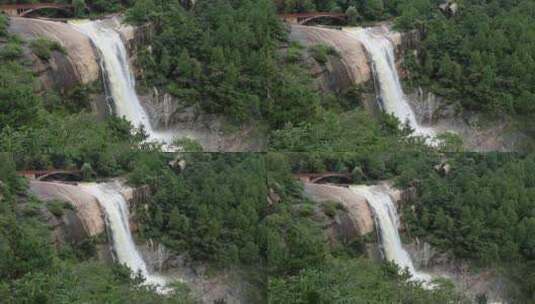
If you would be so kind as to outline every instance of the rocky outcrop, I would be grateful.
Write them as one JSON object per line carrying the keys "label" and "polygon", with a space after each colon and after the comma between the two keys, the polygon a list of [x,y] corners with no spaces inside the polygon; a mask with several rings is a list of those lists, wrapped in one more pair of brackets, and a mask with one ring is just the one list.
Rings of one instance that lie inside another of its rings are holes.
{"label": "rocky outcrop", "polygon": [[[304,196],[314,202],[318,204],[313,218],[322,225],[331,246],[335,247],[340,243],[347,244],[357,240],[365,240],[369,241],[376,236],[372,233],[376,232],[376,225],[373,213],[366,198],[346,187],[328,184],[322,184],[304,183]],[[392,187],[391,183],[386,181],[378,184],[376,187],[390,196],[397,205],[398,209],[401,208],[401,204],[409,201],[415,197],[415,189],[400,190]],[[381,259],[377,246],[367,246],[367,254],[373,258]],[[340,205],[342,211],[330,214],[324,211],[331,208],[325,208],[334,203]]]}
{"label": "rocky outcrop", "polygon": [[[305,62],[309,68],[312,76],[317,82],[320,89],[329,92],[339,92],[352,86],[365,84],[373,79],[372,70],[365,47],[350,33],[342,30],[329,28],[297,25],[290,25],[290,41],[295,42],[307,47],[319,44],[330,46],[337,50],[339,57],[330,56],[328,61],[324,64],[320,64],[313,59],[308,52],[305,52]],[[399,65],[407,51],[413,51],[417,49],[422,37],[421,31],[417,30],[406,32],[401,32],[391,31],[391,24],[387,23],[381,23],[376,26],[378,31],[382,31],[389,34],[389,37],[396,47],[396,58]]]}
{"label": "rocky outcrop", "polygon": [[151,92],[147,94],[140,94],[139,98],[141,102],[151,118],[153,126],[157,129],[171,131],[178,138],[187,138],[194,139],[202,146],[204,151],[209,152],[240,152],[244,151],[251,152],[260,152],[265,151],[267,137],[259,126],[253,123],[248,123],[237,126],[233,125],[225,116],[216,114],[210,114],[203,111],[197,106],[186,105],[180,100],[165,92],[162,92],[156,88],[152,88]]}
{"label": "rocky outcrop", "polygon": [[439,133],[449,132],[457,134],[463,141],[464,148],[469,151],[480,152],[498,151],[500,152],[515,151],[531,150],[532,139],[524,131],[520,130],[514,126],[514,121],[510,118],[502,115],[494,119],[490,119],[479,113],[463,110],[461,106],[445,99],[421,88],[417,88],[408,94],[408,98],[420,124],[433,127]]}
{"label": "rocky outcrop", "polygon": [[123,187],[121,193],[124,197],[128,204],[129,210],[129,225],[132,232],[136,232],[139,228],[137,220],[138,216],[137,212],[142,211],[148,210],[148,205],[152,194],[149,186],[134,187],[136,188],[128,187]]}
{"label": "rocky outcrop", "polygon": [[348,188],[331,185],[304,183],[304,196],[317,203],[336,202],[341,204],[346,212],[338,214],[330,219],[322,219],[327,222],[324,226],[327,234],[331,243],[335,243],[338,240],[345,242],[350,242],[371,233],[375,230],[372,212],[365,198],[355,193]]}
{"label": "rocky outcrop", "polygon": [[31,181],[28,190],[40,200],[45,202],[55,200],[65,202],[73,206],[72,210],[66,209],[64,214],[60,217],[56,217],[49,213],[45,213],[48,223],[52,226],[53,232],[54,242],[59,245],[67,243],[79,243],[91,237],[97,236],[105,232],[105,224],[104,217],[97,199],[91,195],[82,191],[76,186],[60,183],[49,182]]}
{"label": "rocky outcrop", "polygon": [[50,60],[43,60],[39,58],[30,51],[26,50],[25,54],[28,60],[31,61],[34,73],[38,76],[41,86],[37,91],[42,91],[50,88],[54,88],[61,92],[80,84],[88,84],[98,80],[100,76],[100,70],[98,62],[98,58],[90,40],[88,38],[68,24],[64,23],[37,19],[13,17],[10,20],[9,32],[20,36],[26,40],[31,40],[42,37],[58,42],[66,50],[65,54],[57,51],[53,52]]}
{"label": "rocky outcrop", "polygon": [[507,286],[509,282],[499,274],[496,270],[483,268],[475,269],[467,262],[453,258],[451,254],[439,250],[428,243],[416,240],[412,243],[404,246],[409,252],[415,264],[416,268],[421,269],[435,277],[441,277],[450,279],[454,284],[458,290],[475,301],[475,298],[479,295],[486,295],[488,303],[508,303],[507,298]]}
{"label": "rocky outcrop", "polygon": [[322,65],[318,63],[308,54],[306,54],[305,60],[310,69],[310,73],[316,80],[321,90],[331,92],[340,92],[356,84],[364,84],[372,79],[371,67],[370,67],[364,46],[357,40],[348,33],[341,30],[327,28],[296,25],[291,25],[290,30],[290,41],[298,43],[306,47],[310,47],[319,44],[330,46],[337,50],[339,57],[330,56],[329,61]]}
{"label": "rocky outcrop", "polygon": [[138,63],[138,54],[144,49],[150,47],[150,42],[154,36],[154,26],[150,23],[138,26],[133,26],[133,25],[124,23],[123,16],[114,16],[101,20],[119,33],[124,43],[128,53],[131,66],[133,67],[133,72],[137,78],[138,77],[142,76],[143,72],[142,68]]}

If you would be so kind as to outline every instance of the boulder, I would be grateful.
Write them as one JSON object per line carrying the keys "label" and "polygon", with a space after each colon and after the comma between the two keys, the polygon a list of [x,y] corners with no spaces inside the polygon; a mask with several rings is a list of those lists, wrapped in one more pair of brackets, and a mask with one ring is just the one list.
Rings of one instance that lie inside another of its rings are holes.
{"label": "boulder", "polygon": [[58,42],[65,50],[65,54],[55,51],[52,55],[50,59],[45,61],[40,59],[28,50],[26,54],[27,59],[31,62],[34,72],[38,77],[41,83],[39,91],[43,91],[52,88],[62,91],[73,87],[80,84],[88,84],[100,79],[100,68],[97,54],[89,38],[79,32],[69,24],[37,19],[14,17],[10,19],[9,33],[18,35],[27,40],[32,40],[41,37]]}
{"label": "boulder", "polygon": [[455,16],[457,14],[459,7],[458,3],[457,3],[453,0],[449,0],[444,3],[439,5],[440,10],[441,10],[446,16],[451,17]]}
{"label": "boulder", "polygon": [[64,214],[58,218],[49,213],[44,214],[46,219],[53,229],[54,240],[56,244],[60,245],[69,242],[79,243],[91,237],[97,236],[105,232],[105,225],[104,216],[96,198],[89,194],[82,191],[76,186],[67,184],[50,182],[44,182],[32,180],[29,185],[29,192],[44,202],[55,200],[63,201],[72,205],[73,210],[65,210]]}
{"label": "boulder", "polygon": [[333,29],[317,27],[311,27],[299,25],[291,25],[290,30],[290,41],[296,42],[306,47],[310,47],[319,44],[330,46],[337,50],[339,57],[335,56],[330,56],[328,61],[324,65],[320,65],[308,55],[305,59],[310,69],[310,73],[316,80],[320,89],[329,92],[339,92],[349,88],[355,85],[366,83],[372,79],[371,67],[370,67],[364,46],[348,32]]}
{"label": "boulder", "polygon": [[279,194],[272,188],[270,188],[267,196],[268,204],[270,207],[278,204],[281,200],[281,198]]}
{"label": "boulder", "polygon": [[344,242],[349,242],[371,233],[375,230],[375,226],[372,212],[365,198],[355,193],[348,188],[324,184],[318,184],[304,183],[304,196],[317,203],[330,202],[336,202],[342,204],[346,212],[339,216],[334,217],[330,222],[324,225],[327,229],[327,234],[331,240],[333,237]]}

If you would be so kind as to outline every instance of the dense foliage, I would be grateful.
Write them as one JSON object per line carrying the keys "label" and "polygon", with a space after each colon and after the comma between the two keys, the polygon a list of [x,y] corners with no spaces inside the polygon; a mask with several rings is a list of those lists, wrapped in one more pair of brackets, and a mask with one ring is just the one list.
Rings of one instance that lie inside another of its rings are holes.
{"label": "dense foliage", "polygon": [[148,210],[138,210],[143,237],[159,239],[167,246],[177,252],[187,253],[195,260],[213,262],[225,267],[240,263],[258,265],[263,264],[261,250],[264,246],[259,223],[265,211],[266,189],[263,158],[259,155],[251,154],[231,154],[189,153],[182,156],[187,166],[178,175],[166,168],[165,164],[157,163],[152,168],[145,166],[136,168],[130,176],[130,182],[148,184],[155,190]]}
{"label": "dense foliage", "polygon": [[457,11],[453,16],[440,12],[429,0],[423,10],[407,9],[399,20],[402,27],[412,27],[416,25],[425,28],[426,33],[418,58],[409,58],[408,65],[413,71],[413,80],[417,83],[432,87],[434,91],[453,100],[457,100],[467,109],[483,110],[493,113],[507,113],[527,115],[535,109],[535,91],[532,85],[535,81],[531,72],[535,67],[535,49],[532,45],[535,41],[534,19],[535,3],[529,0],[519,1],[469,1],[458,1],[459,6]]}
{"label": "dense foliage", "polygon": [[412,14],[416,8],[418,12],[430,11],[432,5],[437,5],[443,2],[442,0],[273,0],[279,12],[290,13],[296,13],[320,11],[323,12],[345,12],[354,21],[385,20],[393,17],[398,16],[402,13],[407,14]]}
{"label": "dense foliage", "polygon": [[208,112],[225,114],[237,122],[244,122],[252,119],[265,120],[274,126],[281,126],[288,122],[304,121],[314,118],[318,112],[320,97],[313,91],[305,71],[295,63],[289,64],[277,51],[286,34],[282,25],[270,0],[253,1],[249,0],[231,1],[198,1],[193,11],[185,11],[177,0],[162,3],[152,0],[137,1],[134,7],[127,12],[127,20],[136,23],[151,21],[155,24],[156,34],[151,44],[151,51],[145,50],[140,53],[140,60],[145,70],[145,84],[163,87],[186,105],[196,104]]}
{"label": "dense foliage", "polygon": [[329,246],[323,224],[316,212],[329,213],[328,209],[318,210],[316,204],[303,197],[302,186],[292,177],[292,165],[299,157],[299,153],[292,155],[277,153],[266,154],[267,176],[269,188],[280,194],[280,201],[271,207],[263,223],[266,232],[268,268],[270,276],[268,294],[268,303],[330,303],[337,302],[360,303],[396,303],[402,301],[409,303],[464,303],[464,299],[455,294],[451,285],[446,282],[437,282],[437,287],[431,291],[424,289],[417,283],[410,281],[408,273],[400,273],[396,266],[388,264],[378,264],[364,257],[365,251],[359,243],[363,244],[367,240],[361,240],[340,244],[341,248]]}
{"label": "dense foliage", "polygon": [[158,295],[151,288],[140,285],[142,278],[133,278],[128,268],[120,265],[106,265],[91,258],[87,253],[95,250],[75,244],[69,244],[61,248],[55,248],[51,243],[50,228],[41,215],[40,209],[44,208],[44,203],[23,194],[25,187],[25,182],[15,175],[15,167],[10,155],[3,152],[0,156],[0,256],[0,297],[3,303],[153,303],[175,303],[180,304],[193,303],[183,286],[177,285],[176,291],[169,296]]}
{"label": "dense foliage", "polygon": [[134,130],[129,122],[123,119],[111,117],[104,121],[99,121],[95,114],[85,112],[90,89],[76,88],[61,95],[51,90],[41,95],[34,91],[34,83],[37,81],[22,59],[23,47],[37,48],[42,55],[50,56],[50,52],[57,50],[58,45],[51,45],[48,40],[39,39],[29,44],[16,37],[5,34],[5,43],[0,43],[0,151],[12,153],[18,170],[31,169],[40,170],[50,168],[80,169],[84,164],[101,176],[113,176],[132,169],[138,156],[143,151],[152,151],[158,148],[149,144],[141,144],[146,137],[143,130]]}
{"label": "dense foliage", "polygon": [[398,269],[395,265],[387,264],[376,264],[369,260],[362,258],[341,258],[332,260],[317,267],[311,267],[303,271],[299,275],[286,278],[277,278],[270,281],[269,297],[269,303],[291,304],[312,303],[368,303],[372,304],[395,303],[413,303],[417,304],[438,303],[470,303],[469,301],[455,294],[451,283],[443,282],[431,290],[424,289],[417,283],[407,280],[406,274],[400,274]]}
{"label": "dense foliage", "polygon": [[[142,85],[162,88],[179,99],[183,106],[197,106],[208,112],[224,114],[239,123],[254,120],[266,121],[272,128],[269,149],[288,153],[248,154],[185,153],[178,155],[163,155],[157,145],[144,142],[146,135],[118,117],[100,120],[88,111],[89,86],[60,94],[51,90],[37,95],[34,75],[21,59],[27,49],[45,61],[62,48],[43,39],[26,42],[7,33],[8,18],[0,14],[0,152],[0,177],[0,298],[7,303],[94,303],[113,302],[154,303],[191,303],[187,293],[179,288],[176,296],[161,297],[142,285],[123,267],[102,265],[74,245],[55,249],[50,243],[49,229],[38,215],[43,207],[59,218],[66,207],[59,202],[45,204],[25,195],[26,183],[15,175],[17,170],[60,168],[83,170],[87,179],[126,175],[130,184],[149,187],[152,194],[147,205],[135,206],[140,237],[159,241],[176,254],[182,254],[194,261],[224,268],[239,266],[255,270],[258,288],[268,287],[271,303],[326,303],[335,302],[392,303],[464,303],[445,282],[432,291],[423,289],[391,264],[377,264],[364,257],[361,243],[332,248],[315,213],[335,214],[344,210],[327,206],[319,207],[303,197],[301,185],[293,179],[292,173],[329,171],[350,173],[355,183],[371,183],[392,178],[400,188],[414,187],[418,194],[403,212],[408,236],[423,238],[436,247],[479,266],[500,268],[519,288],[511,291],[511,298],[518,303],[535,301],[535,176],[535,157],[511,154],[438,154],[439,148],[428,147],[390,115],[376,120],[343,97],[317,93],[302,65],[303,47],[287,43],[286,31],[276,12],[334,11],[347,12],[354,21],[384,20],[396,17],[396,26],[405,29],[419,28],[425,36],[417,57],[409,56],[405,61],[412,84],[427,85],[440,94],[460,101],[465,108],[497,112],[530,113],[535,107],[532,71],[535,67],[533,19],[535,7],[532,1],[460,1],[457,13],[440,12],[434,0],[234,0],[199,0],[193,10],[186,11],[178,0],[98,1],[75,1],[77,14],[85,14],[85,3],[96,13],[115,11],[133,4],[127,12],[127,20],[138,25],[151,21],[154,31],[149,48],[139,48],[138,63],[144,71]],[[319,64],[338,54],[322,45],[308,50]],[[451,171],[433,170],[446,159]]]}
{"label": "dense foliage", "polygon": [[[48,3],[71,4],[75,7],[75,14],[78,16],[85,16],[88,12],[95,13],[105,13],[116,12],[125,8],[133,4],[135,0],[0,0],[0,4],[16,4],[39,3]],[[50,10],[44,10],[39,13],[41,14],[55,16],[58,11],[52,9]]]}
{"label": "dense foliage", "polygon": [[535,212],[535,159],[533,155],[526,156],[492,153],[483,155],[475,154],[466,154],[450,155],[451,174],[441,176],[433,171],[419,177],[418,198],[414,203],[414,214],[409,208],[405,212],[412,236],[424,237],[434,245],[445,250],[451,250],[455,256],[475,261],[478,265],[503,265],[507,274],[513,277],[526,298],[515,294],[518,302],[535,300],[535,267]]}

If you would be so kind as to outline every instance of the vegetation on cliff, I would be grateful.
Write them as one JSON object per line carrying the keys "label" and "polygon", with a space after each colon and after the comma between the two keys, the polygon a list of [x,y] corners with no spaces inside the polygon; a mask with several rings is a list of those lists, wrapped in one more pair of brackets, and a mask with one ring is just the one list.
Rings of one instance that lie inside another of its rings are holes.
{"label": "vegetation on cliff", "polygon": [[419,50],[418,58],[409,58],[408,66],[413,71],[412,78],[416,83],[430,87],[439,94],[460,102],[462,106],[468,109],[486,111],[493,114],[506,113],[530,116],[535,108],[535,89],[532,85],[535,81],[531,72],[535,67],[535,50],[532,46],[535,40],[533,12],[535,8],[533,1],[526,0],[522,1],[459,1],[457,12],[452,16],[448,16],[430,2],[421,10],[413,9],[401,12],[400,25],[404,28],[417,26],[424,29],[426,34]]}
{"label": "vegetation on cliff", "polygon": [[198,1],[192,11],[185,11],[177,0],[169,1],[162,4],[152,0],[137,1],[127,13],[127,21],[137,24],[152,21],[155,26],[155,36],[152,40],[150,49],[143,50],[139,55],[144,71],[144,81],[147,85],[163,87],[185,104],[197,104],[207,112],[225,114],[237,123],[254,120],[267,121],[274,129],[288,124],[314,120],[322,110],[323,97],[314,89],[306,71],[294,57],[288,59],[284,52],[280,52],[281,46],[286,43],[286,29],[279,20],[272,2],[268,0],[252,1],[248,0],[234,1]]}
{"label": "vegetation on cliff", "polygon": [[57,49],[58,45],[51,45],[49,41],[41,39],[30,42],[22,41],[20,37],[5,34],[4,42],[0,42],[0,151],[12,153],[17,170],[39,170],[51,168],[62,169],[79,169],[85,164],[100,176],[115,176],[130,170],[135,167],[136,160],[142,152],[158,150],[157,145],[141,144],[146,137],[143,130],[134,130],[130,123],[121,118],[110,117],[103,121],[99,120],[96,115],[87,111],[89,89],[79,87],[61,94],[50,89],[44,94],[38,94],[35,89],[36,79],[27,65],[23,56],[23,47],[35,46],[44,57],[50,56],[50,52]]}
{"label": "vegetation on cliff", "polygon": [[[140,237],[157,240],[176,253],[219,267],[247,267],[257,271],[258,287],[269,289],[271,303],[295,303],[345,301],[376,303],[407,301],[413,303],[464,302],[445,282],[430,292],[389,264],[376,264],[365,257],[362,247],[351,243],[330,249],[321,226],[313,217],[314,204],[303,197],[301,185],[291,175],[297,172],[349,172],[356,183],[371,183],[392,178],[399,187],[418,190],[403,212],[409,236],[417,236],[463,260],[500,269],[519,287],[511,292],[512,300],[529,303],[535,296],[535,213],[535,157],[515,154],[439,154],[450,147],[429,147],[388,114],[373,120],[359,107],[349,106],[342,97],[317,92],[302,65],[301,47],[287,44],[286,31],[275,13],[317,10],[348,11],[366,21],[396,18],[398,28],[422,28],[426,34],[417,57],[407,57],[411,80],[461,102],[467,109],[529,114],[534,108],[533,2],[529,1],[463,1],[457,14],[449,16],[438,10],[436,1],[380,1],[274,1],[262,0],[198,1],[193,11],[185,11],[178,1],[137,0],[127,12],[127,21],[137,24],[153,22],[155,33],[149,48],[140,48],[138,59],[144,70],[144,85],[164,88],[184,103],[201,106],[206,112],[226,114],[236,122],[263,120],[271,125],[270,149],[289,153],[237,154],[182,153],[186,168],[168,166],[175,156],[161,153],[160,146],[145,142],[146,134],[123,119],[110,117],[101,121],[88,111],[88,91],[35,93],[35,77],[23,60],[24,52],[31,49],[44,60],[62,49],[43,40],[24,41],[7,33],[7,18],[0,14],[0,152],[0,189],[0,298],[8,303],[107,302],[163,303],[190,303],[180,288],[176,297],[161,297],[144,287],[121,266],[108,267],[81,253],[77,247],[52,248],[48,228],[37,215],[26,209],[25,182],[16,176],[16,170],[47,169],[83,169],[88,179],[126,175],[132,185],[148,185],[153,193],[146,206],[135,206]],[[102,12],[120,9],[119,1],[87,1]],[[331,50],[316,46],[310,50],[320,63],[335,55]],[[447,158],[450,172],[433,169]],[[61,215],[61,206],[48,205],[53,214]],[[271,191],[279,196],[275,201],[265,202]],[[326,215],[337,211],[325,208]]]}
{"label": "vegetation on cliff", "polygon": [[263,265],[261,251],[265,246],[261,235],[262,229],[259,223],[266,210],[265,166],[262,155],[250,154],[187,153],[182,156],[182,161],[186,161],[186,167],[177,175],[163,163],[153,163],[152,169],[147,166],[138,167],[130,175],[129,180],[136,184],[148,184],[154,191],[148,206],[139,206],[138,215],[142,237],[160,240],[176,253],[188,254],[194,260],[209,262],[224,267],[241,264]]}
{"label": "vegetation on cliff", "polygon": [[535,202],[535,159],[533,155],[527,155],[491,153],[482,155],[478,154],[453,154],[447,157],[451,172],[444,176],[434,171],[422,172],[418,179],[418,194],[416,200],[407,205],[405,216],[411,236],[423,238],[439,248],[452,253],[458,258],[471,260],[478,266],[494,265],[503,270],[504,274],[514,281],[516,288],[511,288],[511,298],[514,302],[523,303],[535,299],[535,267]]}
{"label": "vegetation on cliff", "polygon": [[96,260],[94,256],[95,248],[72,243],[57,249],[51,242],[50,228],[38,212],[30,212],[32,204],[40,208],[45,208],[45,204],[25,195],[26,182],[17,176],[13,160],[8,153],[0,153],[0,256],[0,297],[3,303],[120,303],[174,303],[179,304],[194,303],[188,295],[188,291],[178,283],[176,291],[169,296],[158,295],[150,288],[139,285],[143,279],[139,277],[133,279],[128,268],[117,264],[110,266]]}
{"label": "vegetation on cliff", "polygon": [[271,191],[275,191],[280,197],[279,201],[274,202],[263,222],[268,246],[267,250],[268,272],[270,276],[268,291],[268,303],[328,303],[342,301],[353,303],[392,303],[402,301],[413,303],[469,303],[455,292],[451,284],[445,281],[437,281],[435,289],[429,290],[422,287],[420,283],[410,281],[410,274],[401,272],[396,266],[388,263],[378,263],[366,257],[365,239],[342,242],[336,247],[329,246],[324,228],[315,215],[315,204],[302,196],[302,184],[298,183],[292,174],[299,171],[308,153],[267,153],[266,160],[268,185]]}

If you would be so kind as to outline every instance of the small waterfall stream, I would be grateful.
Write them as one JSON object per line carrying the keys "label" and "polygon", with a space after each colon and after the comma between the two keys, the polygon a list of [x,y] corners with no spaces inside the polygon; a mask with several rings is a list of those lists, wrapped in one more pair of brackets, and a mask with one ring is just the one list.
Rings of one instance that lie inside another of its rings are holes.
{"label": "small waterfall stream", "polygon": [[102,58],[102,70],[104,75],[107,79],[110,97],[113,99],[113,104],[114,114],[120,117],[124,117],[136,127],[143,126],[148,134],[150,140],[154,140],[163,143],[171,144],[173,140],[173,132],[169,131],[157,131],[153,129],[148,114],[142,106],[135,89],[135,78],[131,70],[126,47],[119,33],[108,23],[104,21],[79,20],[70,22],[76,29],[89,37],[101,54]]}
{"label": "small waterfall stream", "polygon": [[370,58],[373,62],[373,68],[375,75],[379,82],[380,90],[380,97],[382,101],[382,106],[385,112],[392,114],[398,118],[401,123],[408,122],[411,128],[414,129],[414,133],[419,136],[434,137],[435,133],[432,128],[421,126],[417,121],[416,116],[407,99],[403,91],[396,67],[395,59],[394,46],[391,40],[383,33],[378,32],[376,28],[347,28],[343,29],[353,34],[365,47],[369,54]]}
{"label": "small waterfall stream", "polygon": [[407,251],[403,248],[398,230],[399,228],[399,218],[395,204],[389,194],[377,187],[359,185],[350,187],[352,191],[365,197],[373,211],[377,223],[380,229],[380,235],[384,254],[386,259],[395,263],[403,269],[408,269],[412,275],[414,280],[422,281],[428,283],[433,279],[427,274],[416,271],[412,260]]}
{"label": "small waterfall stream", "polygon": [[107,225],[111,235],[114,252],[118,262],[127,266],[136,274],[141,274],[145,279],[146,284],[157,286],[160,292],[165,292],[166,281],[163,277],[150,273],[147,266],[135,244],[130,230],[128,210],[128,206],[124,197],[121,193],[122,186],[117,182],[95,184],[97,183],[80,184],[81,189],[97,198],[106,216]]}

